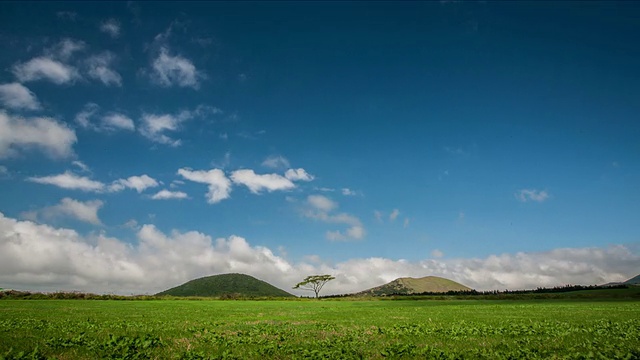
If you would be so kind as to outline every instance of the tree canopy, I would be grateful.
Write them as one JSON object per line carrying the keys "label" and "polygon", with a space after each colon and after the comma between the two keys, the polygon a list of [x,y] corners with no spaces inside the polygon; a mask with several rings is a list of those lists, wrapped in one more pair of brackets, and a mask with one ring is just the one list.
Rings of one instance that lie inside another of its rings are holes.
{"label": "tree canopy", "polygon": [[292,289],[300,289],[312,291],[315,293],[315,297],[317,298],[319,297],[319,293],[323,286],[329,281],[335,279],[335,277],[330,275],[311,275],[306,277],[303,281],[295,285]]}

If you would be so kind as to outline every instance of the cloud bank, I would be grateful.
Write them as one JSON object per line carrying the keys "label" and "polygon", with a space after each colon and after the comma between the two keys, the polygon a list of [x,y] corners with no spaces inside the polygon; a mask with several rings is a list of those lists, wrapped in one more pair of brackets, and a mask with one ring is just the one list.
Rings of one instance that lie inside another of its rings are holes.
{"label": "cloud bank", "polygon": [[234,272],[250,274],[286,290],[306,276],[312,274],[332,274],[337,278],[326,286],[325,294],[348,293],[360,291],[405,276],[418,277],[432,275],[445,277],[479,290],[535,288],[541,286],[556,286],[570,284],[597,284],[625,280],[637,274],[640,255],[621,245],[604,248],[567,248],[535,253],[524,253],[493,255],[485,258],[457,259],[429,259],[414,261],[374,257],[353,259],[333,264],[312,255],[305,257],[309,262],[294,262],[276,254],[269,248],[251,245],[246,239],[236,235],[215,239],[198,231],[164,233],[153,225],[143,225],[138,228],[135,242],[129,243],[102,233],[84,236],[73,230],[17,220],[0,213],[0,281],[4,287],[40,291],[71,290],[127,294],[154,293],[201,276]]}

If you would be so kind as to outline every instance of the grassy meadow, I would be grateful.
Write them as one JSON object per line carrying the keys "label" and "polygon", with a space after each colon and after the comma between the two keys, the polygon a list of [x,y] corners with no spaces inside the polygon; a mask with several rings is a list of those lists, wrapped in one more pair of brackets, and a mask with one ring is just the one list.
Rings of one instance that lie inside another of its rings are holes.
{"label": "grassy meadow", "polygon": [[97,358],[124,359],[252,359],[262,358],[291,359],[353,358],[370,359],[392,358],[469,359],[563,358],[576,359],[640,359],[640,301],[538,300],[501,301],[493,300],[418,300],[414,301],[372,300],[270,300],[264,301],[176,300],[120,301],[82,300],[2,300],[0,304],[0,359],[90,359]]}

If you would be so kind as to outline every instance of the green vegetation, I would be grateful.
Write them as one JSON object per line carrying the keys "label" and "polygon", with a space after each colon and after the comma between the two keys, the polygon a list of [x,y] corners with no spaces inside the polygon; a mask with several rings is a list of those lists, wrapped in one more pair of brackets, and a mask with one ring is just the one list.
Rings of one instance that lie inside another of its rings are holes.
{"label": "green vegetation", "polygon": [[242,274],[222,274],[195,279],[181,285],[162,292],[156,295],[167,295],[179,297],[211,297],[230,298],[263,297],[292,297],[293,295],[285,291],[275,287],[265,282],[248,275]]}
{"label": "green vegetation", "polygon": [[449,359],[592,359],[640,359],[640,301],[607,301],[545,300],[499,301],[457,300],[435,301],[328,301],[297,300],[270,301],[191,301],[187,300],[139,301],[0,300],[0,359],[75,359],[98,358],[123,359],[258,359],[271,358],[320,359],[324,358],[363,359],[404,358]]}
{"label": "green vegetation", "polygon": [[399,278],[388,283],[359,293],[356,295],[370,295],[377,296],[400,295],[430,293],[436,293],[459,292],[471,291],[472,289],[449,279],[433,276],[426,276],[428,277],[416,278],[407,277],[403,278]]}

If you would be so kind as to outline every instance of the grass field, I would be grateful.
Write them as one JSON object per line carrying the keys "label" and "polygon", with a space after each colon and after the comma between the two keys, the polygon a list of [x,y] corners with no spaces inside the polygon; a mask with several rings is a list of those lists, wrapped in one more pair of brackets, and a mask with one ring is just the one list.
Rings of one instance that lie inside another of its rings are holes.
{"label": "grass field", "polygon": [[314,359],[385,358],[470,359],[568,358],[573,359],[640,359],[640,301],[589,301],[567,300],[497,301],[468,300],[424,301],[338,301],[334,300],[272,301],[166,300],[138,301],[44,300],[2,300],[0,304],[0,359],[58,358],[63,359],[108,358],[115,359],[210,359],[305,358]]}

